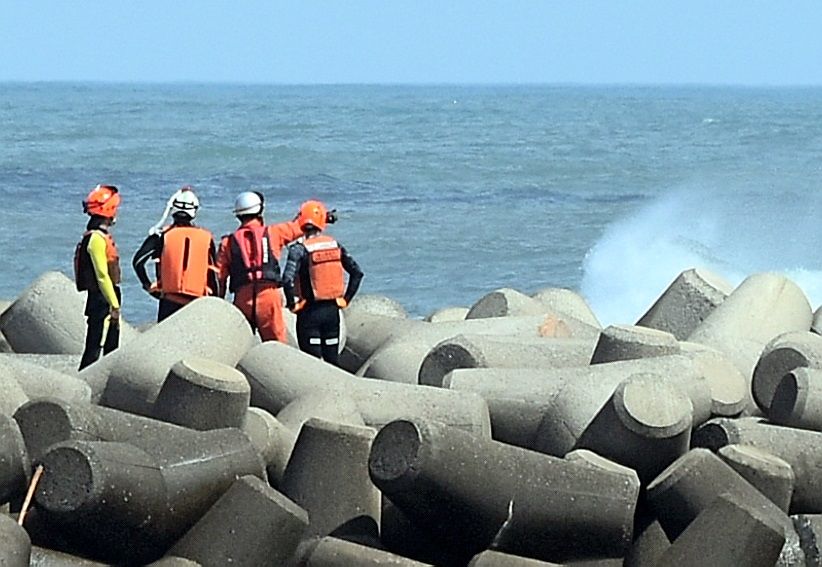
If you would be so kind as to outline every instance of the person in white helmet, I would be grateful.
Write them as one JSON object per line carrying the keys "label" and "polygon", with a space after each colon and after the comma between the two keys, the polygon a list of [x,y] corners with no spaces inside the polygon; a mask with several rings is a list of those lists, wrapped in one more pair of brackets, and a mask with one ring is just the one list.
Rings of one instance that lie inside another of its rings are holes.
{"label": "person in white helmet", "polygon": [[[149,230],[149,235],[133,257],[132,264],[144,290],[159,300],[157,320],[162,321],[194,299],[207,295],[214,295],[218,293],[215,263],[216,253],[212,232],[193,224],[200,206],[198,197],[190,186],[184,186],[170,197],[161,220]],[[157,282],[152,282],[147,273],[145,265],[150,259],[157,260]],[[171,214],[172,224],[164,226],[165,219]]]}
{"label": "person in white helmet", "polygon": [[263,219],[264,197],[260,192],[241,192],[235,200],[233,211],[241,226],[231,234],[222,237],[217,257],[218,282],[221,295],[225,295],[227,281],[229,290],[234,294],[233,303],[243,312],[253,329],[258,332],[263,341],[277,340],[284,343],[288,340],[282,313],[283,305],[279,259],[283,247],[302,236],[302,230],[296,220],[266,226]]}

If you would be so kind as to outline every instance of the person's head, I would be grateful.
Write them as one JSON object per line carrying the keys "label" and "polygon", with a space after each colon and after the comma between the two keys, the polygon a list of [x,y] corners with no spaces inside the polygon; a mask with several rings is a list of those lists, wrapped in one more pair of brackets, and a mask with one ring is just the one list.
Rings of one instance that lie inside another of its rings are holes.
{"label": "person's head", "polygon": [[264,198],[261,192],[254,191],[247,191],[239,194],[236,198],[234,204],[233,212],[240,222],[245,222],[252,219],[262,217],[264,208]]}
{"label": "person's head", "polygon": [[98,185],[92,189],[83,201],[83,211],[94,219],[98,219],[112,225],[116,217],[121,200],[117,187],[110,185]]}
{"label": "person's head", "polygon": [[169,212],[176,223],[190,223],[195,219],[200,205],[198,199],[191,186],[184,186],[174,194],[170,200]]}
{"label": "person's head", "polygon": [[322,202],[315,200],[310,200],[303,203],[300,208],[298,216],[298,222],[300,227],[305,234],[309,234],[319,232],[326,228],[328,212],[326,207]]}

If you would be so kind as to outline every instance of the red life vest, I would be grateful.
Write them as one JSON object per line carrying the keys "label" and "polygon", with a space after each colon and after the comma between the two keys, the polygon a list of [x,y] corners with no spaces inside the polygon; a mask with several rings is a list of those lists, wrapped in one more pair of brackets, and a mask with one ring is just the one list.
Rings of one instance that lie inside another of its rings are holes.
{"label": "red life vest", "polygon": [[196,297],[201,297],[207,295],[208,289],[208,273],[211,268],[210,257],[210,252],[213,240],[212,234],[204,228],[190,226],[172,226],[163,231],[163,245],[158,268],[158,287],[163,294],[179,294]]}
{"label": "red life vest", "polygon": [[[342,251],[335,239],[326,235],[318,235],[307,239],[302,243],[308,253],[308,274],[311,285],[314,301],[331,300],[343,297],[345,289],[344,269],[342,263]],[[298,290],[298,295],[305,298],[305,295]]]}
{"label": "red life vest", "polygon": [[231,263],[229,273],[230,279],[229,290],[234,292],[243,285],[254,282],[265,282],[279,285],[282,281],[277,256],[279,251],[274,249],[269,229],[263,225],[253,225],[251,226],[242,226],[231,235]]}
{"label": "red life vest", "polygon": [[77,291],[85,291],[97,288],[97,280],[92,261],[87,249],[90,237],[95,232],[103,236],[106,242],[106,255],[109,277],[115,286],[121,282],[121,273],[119,261],[119,254],[113,239],[109,233],[101,229],[86,230],[75,248],[74,259],[74,267],[75,283]]}

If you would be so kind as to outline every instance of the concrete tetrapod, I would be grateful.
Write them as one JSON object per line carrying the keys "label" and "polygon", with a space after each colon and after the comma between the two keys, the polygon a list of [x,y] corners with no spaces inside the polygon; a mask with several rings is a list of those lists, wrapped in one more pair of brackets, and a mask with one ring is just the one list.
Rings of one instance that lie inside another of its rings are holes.
{"label": "concrete tetrapod", "polygon": [[5,364],[10,361],[16,361],[35,366],[41,369],[46,369],[70,376],[75,378],[78,373],[78,367],[82,357],[78,354],[44,354],[22,353],[0,353],[0,365]]}
{"label": "concrete tetrapod", "polygon": [[651,374],[638,374],[629,378],[618,385],[613,395],[584,430],[576,444],[576,448],[587,448],[615,462],[634,469],[642,482],[646,483],[689,449],[692,415],[693,411],[691,401],[681,390]]}
{"label": "concrete tetrapod", "polygon": [[153,407],[153,418],[199,430],[216,429],[226,427],[242,428],[245,421],[250,399],[250,387],[244,375],[233,367],[204,358],[190,357],[175,363],[171,368],[158,394]]}
{"label": "concrete tetrapod", "polygon": [[593,341],[586,339],[562,339],[535,337],[471,335],[458,335],[440,342],[426,355],[421,364],[418,376],[419,384],[442,387],[444,376],[453,370],[460,368],[558,368],[586,365],[590,359],[594,345]]}
{"label": "concrete tetrapod", "polygon": [[238,367],[248,378],[252,391],[252,404],[265,409],[275,415],[292,401],[306,394],[318,392],[348,396],[353,400],[366,425],[379,427],[391,421],[403,418],[439,421],[481,435],[490,436],[490,420],[487,406],[480,396],[436,388],[361,379],[307,354],[271,340],[252,348],[241,360]]}
{"label": "concrete tetrapod", "polygon": [[708,345],[725,353],[749,381],[762,349],[777,335],[792,331],[806,331],[810,328],[812,317],[811,308],[803,291],[792,281],[781,275],[773,273],[759,273],[748,277],[717,307],[707,317],[688,337],[688,341]]}
{"label": "concrete tetrapod", "polygon": [[785,537],[781,524],[765,511],[750,503],[736,500],[730,495],[721,495],[699,514],[696,518],[663,554],[658,563],[660,567],[675,565],[685,567],[701,567],[708,565],[715,567],[773,567],[785,542]]}
{"label": "concrete tetrapod", "polygon": [[[85,294],[76,291],[74,283],[62,273],[52,271],[44,273],[28,286],[13,303],[0,316],[0,329],[13,350],[18,353],[63,354],[82,354],[84,347],[86,324],[84,316]],[[128,344],[138,333],[125,322],[121,321],[121,344]]]}
{"label": "concrete tetrapod", "polygon": [[261,456],[265,464],[269,482],[276,487],[280,482],[293,446],[296,440],[296,435],[268,411],[256,407],[249,407],[246,420],[242,429]]}
{"label": "concrete tetrapod", "polygon": [[12,416],[17,409],[28,401],[28,397],[23,389],[15,378],[6,374],[0,373],[0,415],[8,416]]}
{"label": "concrete tetrapod", "polygon": [[221,567],[228,565],[239,567],[254,567],[262,565],[287,565],[306,530],[309,519],[306,511],[255,476],[243,476],[232,483],[229,488],[170,550],[168,554],[195,561],[206,567]]}
{"label": "concrete tetrapod", "polygon": [[340,357],[341,366],[351,372],[355,372],[373,353],[393,335],[414,327],[426,324],[420,321],[408,319],[407,314],[400,304],[393,300],[382,296],[357,295],[350,305],[346,310],[346,346]]}
{"label": "concrete tetrapod", "polygon": [[659,356],[679,354],[680,346],[676,338],[669,333],[639,326],[623,325],[610,325],[601,331],[590,360],[591,364],[655,357]]}
{"label": "concrete tetrapod", "polygon": [[822,369],[797,368],[784,375],[776,388],[768,414],[769,420],[776,424],[818,431],[822,431]]}
{"label": "concrete tetrapod", "polygon": [[531,297],[548,307],[551,313],[554,313],[580,321],[596,329],[601,329],[602,326],[595,314],[585,299],[578,293],[570,289],[553,287],[548,287],[537,291]]}
{"label": "concrete tetrapod", "polygon": [[606,472],[596,467],[584,466],[479,437],[446,425],[398,420],[383,427],[373,442],[369,462],[369,472],[374,483],[413,520],[468,558],[490,547],[517,555],[552,561],[584,557],[621,557],[631,540],[633,517],[639,490],[638,479]]}
{"label": "concrete tetrapod", "polygon": [[693,268],[680,273],[643,316],[637,321],[637,325],[671,333],[679,340],[685,340],[707,317],[716,307],[720,305],[733,290],[733,286],[723,278],[703,268]]}
{"label": "concrete tetrapod", "polygon": [[107,564],[91,560],[43,547],[33,545],[31,551],[30,567],[106,567]]}
{"label": "concrete tetrapod", "polygon": [[769,515],[782,526],[786,542],[782,549],[777,565],[784,567],[804,564],[804,558],[798,537],[789,518],[783,511],[749,483],[720,458],[706,449],[698,448],[690,451],[675,461],[647,486],[646,492],[648,501],[656,513],[657,519],[671,541],[675,541],[701,512],[707,509],[721,494],[730,493],[734,495],[735,500],[753,505]]}
{"label": "concrete tetrapod", "polygon": [[742,477],[785,512],[788,512],[794,488],[794,475],[791,466],[783,460],[771,454],[751,446],[731,444],[719,449],[718,455]]}
{"label": "concrete tetrapod", "polygon": [[31,461],[23,437],[16,421],[9,416],[0,415],[0,504],[4,504],[24,494],[31,477]]}
{"label": "concrete tetrapod", "polygon": [[782,459],[790,465],[793,470],[795,478],[794,491],[790,509],[792,513],[822,513],[822,493],[819,489],[822,484],[822,433],[768,424],[754,418],[734,419],[717,418],[706,423],[694,432],[692,441],[695,446],[708,448],[715,451],[729,444],[738,444],[751,445]]}
{"label": "concrete tetrapod", "polygon": [[512,555],[496,551],[486,550],[474,556],[468,564],[468,567],[561,567],[560,564]]}
{"label": "concrete tetrapod", "polygon": [[4,514],[0,514],[0,566],[5,567],[29,567],[31,548],[31,542],[27,533],[11,516]]}
{"label": "concrete tetrapod", "polygon": [[15,379],[28,397],[32,399],[40,397],[54,397],[63,399],[67,401],[88,402],[91,400],[91,389],[87,383],[73,375],[66,374],[34,364],[19,355],[2,355],[0,359],[0,375]]}
{"label": "concrete tetrapod", "polygon": [[310,419],[303,425],[280,485],[281,491],[309,513],[310,521],[307,534],[313,536],[326,536],[346,522],[365,515],[371,517],[378,524],[380,520],[381,501],[379,492],[368,476],[368,456],[375,433],[373,429]]}
{"label": "concrete tetrapod", "polygon": [[777,387],[785,374],[797,368],[804,367],[815,369],[822,369],[822,336],[807,331],[783,333],[768,343],[762,352],[754,369],[751,387],[754,401],[765,415],[770,416],[770,410]]}
{"label": "concrete tetrapod", "polygon": [[95,401],[98,396],[102,405],[144,415],[151,415],[154,402],[172,366],[180,360],[189,357],[201,357],[233,367],[255,342],[250,327],[241,312],[230,303],[215,297],[204,297],[196,300],[155,326],[143,333],[131,343],[83,370],[78,375],[91,384]]}
{"label": "concrete tetrapod", "polygon": [[437,323],[441,322],[458,321],[464,320],[469,310],[467,307],[447,307],[445,308],[439,309],[431,313],[423,319],[426,322],[430,322]]}
{"label": "concrete tetrapod", "polygon": [[349,567],[353,566],[418,567],[432,567],[427,564],[418,562],[392,553],[334,537],[327,536],[321,538],[317,537],[305,540],[296,554],[295,567]]}
{"label": "concrete tetrapod", "polygon": [[811,565],[816,566],[822,563],[822,515],[809,515],[802,514],[791,516],[796,531],[799,537],[806,560],[806,565]]}
{"label": "concrete tetrapod", "polygon": [[500,288],[484,295],[471,306],[465,318],[470,319],[492,318],[527,315],[542,315],[550,310],[545,304],[514,289],[508,288]]}

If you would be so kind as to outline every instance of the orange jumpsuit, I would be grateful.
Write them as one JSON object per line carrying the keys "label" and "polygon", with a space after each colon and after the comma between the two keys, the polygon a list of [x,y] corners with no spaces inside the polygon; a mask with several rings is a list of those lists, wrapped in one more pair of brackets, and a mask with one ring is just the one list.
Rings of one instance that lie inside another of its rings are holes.
{"label": "orange jumpsuit", "polygon": [[[277,340],[284,343],[288,341],[283,316],[283,298],[279,283],[261,280],[256,282],[244,282],[237,286],[235,281],[229,284],[234,292],[233,302],[243,313],[251,325],[256,326],[263,341]],[[266,231],[270,245],[270,252],[278,262],[281,249],[289,243],[304,235],[296,220],[267,226]],[[232,273],[232,264],[237,270],[237,262],[242,263],[242,259],[233,257],[232,248],[233,235],[227,235],[222,237],[217,257],[217,264],[220,294],[225,294],[226,284]],[[243,224],[238,231],[246,227],[262,227],[262,219],[256,218]]]}

